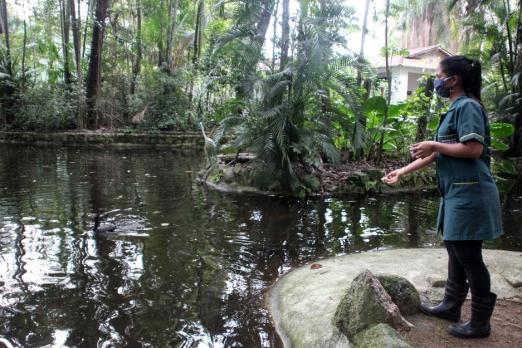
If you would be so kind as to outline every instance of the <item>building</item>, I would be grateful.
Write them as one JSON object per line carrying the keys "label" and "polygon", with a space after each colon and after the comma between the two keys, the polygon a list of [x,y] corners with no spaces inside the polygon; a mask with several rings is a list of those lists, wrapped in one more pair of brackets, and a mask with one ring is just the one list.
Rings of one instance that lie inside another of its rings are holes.
{"label": "building", "polygon": [[[393,56],[390,63],[390,68],[392,79],[392,88],[391,103],[398,103],[406,100],[409,95],[419,87],[419,79],[425,74],[434,75],[436,71],[439,61],[445,58],[454,55],[437,44],[433,46],[418,48],[409,50],[408,56]],[[385,62],[382,60],[378,62],[377,72],[379,77],[385,78],[386,74]]]}

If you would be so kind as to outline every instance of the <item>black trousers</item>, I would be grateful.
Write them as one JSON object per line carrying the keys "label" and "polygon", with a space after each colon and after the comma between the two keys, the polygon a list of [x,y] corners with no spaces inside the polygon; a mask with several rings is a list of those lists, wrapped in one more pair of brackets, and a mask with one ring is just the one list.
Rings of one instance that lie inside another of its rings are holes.
{"label": "black trousers", "polygon": [[489,271],[483,261],[482,254],[482,249],[483,241],[479,240],[466,241],[444,241],[449,256],[448,269],[448,279],[459,285],[465,286],[467,280],[469,284],[472,295],[481,297],[489,295],[491,286]]}

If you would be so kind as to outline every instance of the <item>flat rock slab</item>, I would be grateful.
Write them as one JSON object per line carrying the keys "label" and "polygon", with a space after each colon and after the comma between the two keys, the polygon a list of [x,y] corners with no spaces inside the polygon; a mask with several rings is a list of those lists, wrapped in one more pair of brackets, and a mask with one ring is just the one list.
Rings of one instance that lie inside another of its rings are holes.
{"label": "flat rock slab", "polygon": [[[332,321],[337,305],[354,278],[366,268],[376,275],[381,273],[392,274],[404,277],[413,283],[426,300],[435,301],[442,297],[443,288],[432,288],[433,276],[439,277],[447,273],[447,255],[445,249],[433,249],[401,249],[367,252],[329,258],[317,261],[322,267],[308,264],[290,271],[277,281],[268,293],[267,302],[278,332],[286,347],[319,347],[323,348],[334,347],[352,347],[346,337],[337,330]],[[484,250],[484,258],[492,277],[492,290],[501,298],[508,298],[522,295],[522,288],[511,285],[506,279],[505,274],[509,272],[509,279],[518,278],[522,272],[522,252],[515,252],[496,250]]]}

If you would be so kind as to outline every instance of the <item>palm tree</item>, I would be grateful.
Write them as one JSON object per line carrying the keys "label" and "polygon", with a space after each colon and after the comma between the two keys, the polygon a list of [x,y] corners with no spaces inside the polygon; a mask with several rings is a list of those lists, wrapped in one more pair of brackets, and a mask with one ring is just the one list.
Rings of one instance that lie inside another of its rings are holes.
{"label": "palm tree", "polygon": [[333,49],[334,45],[343,43],[343,38],[339,30],[345,26],[350,13],[341,0],[327,2],[301,1],[297,31],[296,58],[282,70],[262,78],[250,75],[248,81],[252,92],[247,99],[247,108],[240,114],[229,117],[223,121],[222,128],[233,130],[235,136],[233,142],[237,147],[251,149],[264,169],[277,179],[282,189],[286,189],[302,195],[307,190],[305,178],[311,167],[320,166],[322,153],[333,162],[338,160],[339,156],[332,142],[328,120],[332,115],[327,106],[329,81],[333,79],[337,71],[355,64],[355,59],[336,58]]}

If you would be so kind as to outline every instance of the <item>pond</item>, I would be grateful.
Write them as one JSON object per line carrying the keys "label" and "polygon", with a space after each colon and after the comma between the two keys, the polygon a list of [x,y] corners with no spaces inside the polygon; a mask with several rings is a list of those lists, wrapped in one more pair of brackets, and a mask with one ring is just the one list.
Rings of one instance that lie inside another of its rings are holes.
{"label": "pond", "polygon": [[[170,150],[41,148],[0,144],[0,341],[22,346],[155,347],[281,347],[280,343],[264,303],[264,294],[272,283],[291,268],[322,257],[377,249],[439,246],[440,242],[434,230],[438,199],[437,195],[419,194],[299,200],[276,197],[226,195],[206,190],[195,179],[204,162],[200,152],[175,152]],[[505,235],[487,247],[522,251],[522,214],[522,184],[503,196]],[[102,222],[115,224],[115,232],[103,235],[93,231],[97,215]]]}

